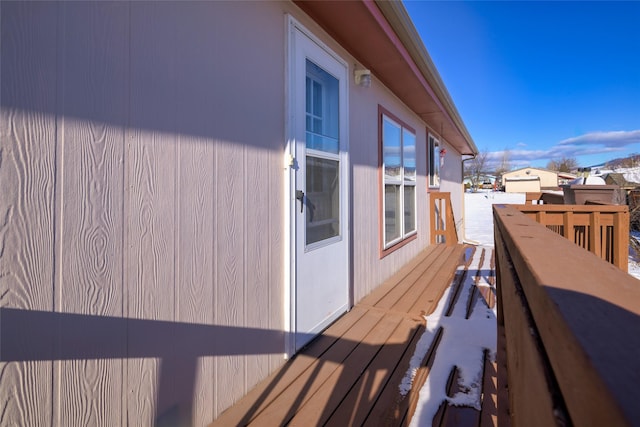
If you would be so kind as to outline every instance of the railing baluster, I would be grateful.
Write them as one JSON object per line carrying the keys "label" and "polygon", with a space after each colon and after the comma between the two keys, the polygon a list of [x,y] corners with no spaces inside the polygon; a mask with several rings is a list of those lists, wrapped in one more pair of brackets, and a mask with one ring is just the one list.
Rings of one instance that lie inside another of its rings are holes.
{"label": "railing baluster", "polygon": [[[629,237],[629,216],[628,207],[624,205],[569,205],[548,204],[544,205],[513,205],[528,217],[550,229],[557,232],[577,245],[586,249],[615,265],[624,271],[628,271],[627,260]],[[608,230],[609,226],[613,230]]]}
{"label": "railing baluster", "polygon": [[590,216],[589,227],[589,245],[590,251],[597,255],[598,257],[602,257],[601,237],[600,214],[599,212],[591,212]]}
{"label": "railing baluster", "polygon": [[573,213],[569,211],[565,211],[567,212],[563,212],[563,217],[564,237],[575,242],[575,234],[573,222]]}

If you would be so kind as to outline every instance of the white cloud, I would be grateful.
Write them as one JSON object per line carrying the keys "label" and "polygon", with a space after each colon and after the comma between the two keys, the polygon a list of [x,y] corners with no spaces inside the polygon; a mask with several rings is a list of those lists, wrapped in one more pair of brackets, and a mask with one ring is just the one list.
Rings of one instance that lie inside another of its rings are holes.
{"label": "white cloud", "polygon": [[611,147],[618,147],[620,148],[631,144],[640,143],[640,130],[636,130],[632,131],[620,131],[598,132],[594,132],[576,137],[566,139],[558,143],[558,146],[577,145],[597,145]]}
{"label": "white cloud", "polygon": [[[512,168],[528,166],[535,162],[539,163],[564,157],[570,157],[577,158],[579,162],[581,156],[596,155],[601,155],[612,158],[606,154],[620,153],[621,156],[629,152],[629,146],[640,143],[640,129],[631,131],[592,132],[576,137],[565,139],[544,150],[530,150],[523,148],[528,145],[521,142],[516,144],[517,149],[508,150],[509,163]],[[504,151],[488,152],[487,161],[489,168],[494,168],[501,164],[504,156]]]}

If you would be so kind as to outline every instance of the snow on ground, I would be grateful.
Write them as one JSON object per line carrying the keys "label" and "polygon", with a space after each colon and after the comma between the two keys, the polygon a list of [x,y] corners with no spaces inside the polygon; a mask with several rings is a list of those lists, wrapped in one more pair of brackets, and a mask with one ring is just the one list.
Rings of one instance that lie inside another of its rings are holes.
{"label": "snow on ground", "polygon": [[[628,273],[640,280],[640,254],[636,254],[635,252],[630,249],[629,256]],[[635,168],[618,168],[613,171],[617,173],[622,173],[624,177],[627,181],[636,183],[640,183],[640,166]],[[632,232],[632,235],[637,238],[640,238],[640,232]]]}
{"label": "snow on ground", "polygon": [[521,193],[510,193],[486,191],[473,193],[465,193],[464,203],[465,203],[464,215],[466,232],[464,237],[467,242],[492,247],[494,246],[493,222],[493,217],[492,204],[525,204],[525,194]]}
{"label": "snow on ground", "polygon": [[[490,309],[481,298],[477,298],[470,318],[466,319],[466,304],[457,303],[451,317],[444,314],[451,296],[452,286],[445,291],[436,309],[431,315],[426,317],[426,330],[418,343],[408,371],[400,387],[400,392],[404,395],[409,391],[420,362],[425,356],[438,329],[442,327],[444,331],[433,365],[424,385],[420,391],[418,404],[410,425],[414,427],[430,426],[441,402],[447,401],[451,404],[469,406],[479,409],[482,387],[483,353],[485,349],[489,350],[491,359],[495,360],[497,335],[496,308]],[[525,204],[525,194],[485,191],[465,194],[465,241],[477,246],[460,294],[461,298],[468,295],[473,285],[476,272],[480,271],[480,279],[476,286],[489,286],[487,279],[491,255],[494,245],[492,204]],[[446,394],[446,382],[454,365],[460,369],[462,389],[466,389],[466,393],[460,393],[450,398]],[[630,257],[629,273],[640,279],[640,264],[635,262]],[[484,262],[480,265],[482,250],[485,250]],[[640,167],[637,181],[640,182]]]}
{"label": "snow on ground", "polygon": [[636,167],[637,168],[620,168],[615,170],[615,172],[620,173],[622,173],[624,177],[627,181],[636,183],[640,183],[640,168]]}
{"label": "snow on ground", "polygon": [[[453,405],[471,406],[479,410],[482,388],[483,359],[485,350],[489,350],[489,357],[495,361],[496,345],[496,308],[492,309],[488,307],[482,298],[476,298],[471,316],[466,320],[466,304],[459,299],[450,317],[444,314],[451,297],[452,287],[448,287],[434,312],[426,318],[426,330],[418,343],[408,371],[400,387],[401,393],[406,394],[411,388],[411,384],[421,361],[425,356],[439,328],[443,327],[443,335],[437,351],[434,363],[420,392],[418,404],[410,425],[415,427],[430,426],[441,402],[446,401]],[[489,286],[490,261],[494,243],[492,204],[524,204],[525,194],[520,194],[485,191],[465,194],[465,211],[466,241],[478,245],[468,269],[468,273],[459,294],[461,299],[469,295],[473,285],[480,286]],[[465,391],[450,398],[446,395],[446,384],[450,373],[454,365],[458,367],[461,379],[460,386]],[[479,279],[476,284],[475,277],[479,271]]]}
{"label": "snow on ground", "polygon": [[[640,279],[640,253],[636,253],[630,246],[629,252],[628,265],[628,273],[638,279]],[[636,231],[632,231],[630,238],[634,238],[638,241],[640,241],[640,232]]]}
{"label": "snow on ground", "polygon": [[[416,351],[411,361],[411,365],[401,385],[401,392],[406,394],[411,387],[411,383],[420,363],[424,359],[439,328],[443,328],[443,332],[433,365],[420,392],[417,406],[410,425],[414,427],[430,426],[441,402],[446,401],[453,405],[473,407],[480,411],[482,387],[483,359],[485,350],[489,350],[489,357],[495,361],[497,334],[496,308],[490,309],[481,297],[476,298],[473,310],[469,318],[465,318],[467,306],[463,299],[470,294],[473,285],[482,286],[490,286],[487,280],[489,270],[490,254],[486,252],[481,266],[482,248],[477,248],[471,263],[457,302],[451,316],[446,316],[445,311],[448,307],[452,292],[452,286],[446,290],[435,311],[426,318],[426,330],[416,346]],[[450,398],[446,395],[446,386],[449,375],[454,365],[458,367],[460,378],[460,387],[463,391]],[[475,283],[475,275],[476,271],[481,271],[479,283]]]}

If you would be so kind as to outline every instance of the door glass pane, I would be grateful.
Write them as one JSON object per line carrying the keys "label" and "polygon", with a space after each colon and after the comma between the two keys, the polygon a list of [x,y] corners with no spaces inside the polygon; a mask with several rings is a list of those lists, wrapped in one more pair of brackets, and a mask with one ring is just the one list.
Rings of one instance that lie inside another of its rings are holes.
{"label": "door glass pane", "polygon": [[401,174],[401,127],[385,118],[383,120],[383,156],[385,179],[399,179]]}
{"label": "door glass pane", "polygon": [[307,178],[306,187],[307,191],[304,206],[306,210],[306,245],[312,244],[339,235],[340,231],[339,215],[340,211],[339,174],[339,162],[335,160],[330,160],[306,156],[306,168]]}
{"label": "door glass pane", "polygon": [[401,228],[399,212],[401,204],[401,200],[400,185],[385,185],[385,242],[390,242],[400,237]]}
{"label": "door glass pane", "polygon": [[337,79],[315,64],[307,59],[306,64],[306,103],[306,148],[338,154],[339,150],[339,83]]}
{"label": "door glass pane", "polygon": [[415,225],[415,186],[410,186],[408,185],[404,187],[404,220],[405,234],[409,233],[415,230],[416,226]]}

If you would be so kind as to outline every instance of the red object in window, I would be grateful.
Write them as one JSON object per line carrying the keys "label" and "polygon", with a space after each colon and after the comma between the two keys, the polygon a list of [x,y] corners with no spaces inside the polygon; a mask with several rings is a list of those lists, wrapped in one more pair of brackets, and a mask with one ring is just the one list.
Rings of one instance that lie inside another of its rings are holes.
{"label": "red object in window", "polygon": [[444,157],[446,154],[446,148],[445,150],[444,148],[440,150],[440,157]]}

